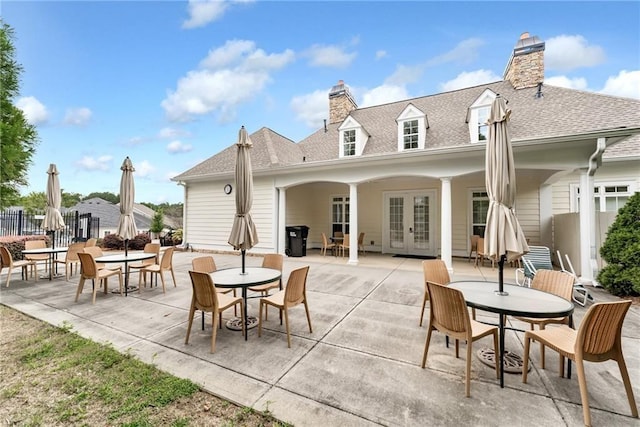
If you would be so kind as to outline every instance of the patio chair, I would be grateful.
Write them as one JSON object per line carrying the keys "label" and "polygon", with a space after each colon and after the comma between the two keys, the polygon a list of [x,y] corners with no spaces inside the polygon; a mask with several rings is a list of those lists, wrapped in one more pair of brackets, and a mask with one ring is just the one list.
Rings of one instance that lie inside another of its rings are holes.
{"label": "patio chair", "polygon": [[270,296],[260,299],[259,321],[258,332],[258,336],[261,336],[263,317],[262,318],[263,307],[271,305],[277,308],[284,313],[285,325],[286,330],[288,347],[291,347],[289,320],[288,312],[290,308],[300,304],[304,305],[310,333],[312,333],[312,328],[306,294],[306,282],[309,270],[309,266],[305,266],[292,271],[289,276],[286,288],[279,292]]}
{"label": "patio chair", "polygon": [[91,238],[86,241],[85,247],[91,247],[96,246],[97,242],[97,238]]}
{"label": "patio chair", "polygon": [[[45,266],[45,272],[49,271],[49,262],[50,258],[49,254],[32,254],[23,256],[25,259],[37,263],[43,263]],[[25,250],[34,249],[39,249],[46,248],[47,244],[45,240],[27,240],[24,242]]]}
{"label": "patio chair", "polygon": [[342,254],[341,256],[344,257],[345,253],[345,251],[349,252],[349,247],[350,237],[349,233],[345,233],[343,236],[342,243],[338,244],[337,248],[338,252]]}
{"label": "patio chair", "polygon": [[566,269],[560,251],[556,251],[559,265],[562,271],[566,273],[571,275],[574,279],[574,292],[572,296],[573,300],[574,301],[584,307],[588,302],[593,302],[594,298],[585,287],[576,273],[574,269],[568,254],[565,254],[566,259],[569,270]]}
{"label": "patio chair", "polygon": [[336,250],[336,244],[332,242],[330,244],[327,238],[325,233],[322,233],[322,241],[323,247],[322,245],[321,252],[323,256],[326,256],[327,249],[331,250],[332,254],[334,254]]}
{"label": "patio chair", "polygon": [[474,266],[477,267],[478,265],[479,260],[481,264],[483,267],[484,265],[485,258],[486,259],[491,261],[492,269],[495,267],[495,262],[494,260],[487,257],[484,251],[484,238],[480,237],[479,236],[476,248],[476,256]]}
{"label": "patio chair", "polygon": [[[202,256],[192,259],[192,270],[209,274],[217,271],[217,267],[214,258],[210,255]],[[229,288],[223,288],[215,287],[217,293],[227,294],[233,291],[233,296],[236,297],[236,290]],[[204,331],[204,310],[202,313],[202,328]],[[237,315],[237,306],[234,306],[234,315],[238,316]]]}
{"label": "patio chair", "polygon": [[[428,331],[422,359],[421,367],[425,368],[430,341],[433,330],[437,330],[446,335],[455,338],[456,342],[455,349],[456,358],[459,358],[459,340],[467,341],[465,384],[465,391],[466,397],[470,397],[470,386],[472,351],[473,342],[486,336],[493,335],[494,347],[494,354],[498,354],[498,327],[483,324],[471,319],[469,315],[464,297],[461,291],[439,284],[427,282],[430,302],[431,306],[430,311]],[[500,373],[499,369],[498,358],[495,358],[495,365],[496,377],[499,378]]]}
{"label": "patio chair", "polygon": [[[146,243],[144,247],[143,252],[148,253],[153,253],[157,256],[155,258],[151,258],[135,263],[129,263],[127,269],[128,269],[127,274],[130,274],[131,269],[138,269],[139,273],[139,277],[142,273],[142,269],[150,265],[159,263],[159,258],[161,246],[160,243]],[[146,283],[146,276],[145,281]],[[140,282],[140,276],[139,279]]]}
{"label": "patio chair", "polygon": [[78,255],[79,252],[83,251],[85,246],[85,242],[77,242],[69,245],[69,246],[64,259],[60,260],[55,258],[54,262],[60,264],[64,264],[65,268],[65,277],[67,281],[68,281],[73,273],[73,267],[75,264],[77,272],[80,263]]}
{"label": "patio chair", "polygon": [[[75,300],[76,303],[83,290],[85,281],[88,279],[92,280],[93,295],[92,298],[92,304],[95,304],[97,292],[101,285],[103,286],[105,295],[108,293],[108,278],[117,274],[119,281],[119,287],[120,295],[123,296],[123,288],[122,271],[121,267],[118,267],[110,269],[105,268],[99,269],[93,256],[89,253],[79,252],[78,255],[81,265],[80,280],[78,284]],[[98,286],[96,286],[96,280],[98,280]]]}
{"label": "patio chair", "polygon": [[470,249],[468,262],[470,262],[473,253],[476,252],[476,259],[477,257],[478,240],[481,238],[479,235],[473,235],[471,236],[470,237]]}
{"label": "patio chair", "polygon": [[[160,276],[161,281],[163,290],[163,293],[166,293],[166,289],[164,275],[164,271],[170,271],[173,281],[174,287],[177,287],[174,270],[173,269],[172,260],[174,249],[173,247],[168,247],[163,254],[161,260],[159,264],[155,263],[144,267],[140,269],[139,285],[138,285],[140,290],[142,276],[144,279],[144,283],[146,287],[146,272],[151,273]],[[156,284],[157,282],[157,276],[156,278]]]}
{"label": "patio chair", "polygon": [[[212,278],[208,273],[195,271],[189,271],[193,291],[188,320],[188,326],[185,344],[188,344],[195,311],[199,310],[212,313],[212,328],[211,353],[215,352],[217,333],[217,329],[222,327],[222,312],[231,307],[240,304],[240,312],[243,312],[243,299],[240,297],[231,297],[216,291]],[[241,331],[244,336],[244,323]]]}
{"label": "patio chair", "polygon": [[559,368],[560,376],[564,378],[564,357],[576,362],[583,414],[584,425],[591,426],[591,420],[584,362],[603,362],[609,360],[615,360],[618,364],[633,418],[638,418],[638,411],[622,351],[621,336],[622,324],[632,302],[628,301],[597,303],[590,307],[584,317],[577,331],[566,326],[541,330],[525,332],[522,378],[523,383],[527,383],[530,344],[531,340],[537,341],[551,348],[559,353]]}
{"label": "patio chair", "polygon": [[[573,300],[572,299],[574,281],[571,276],[561,271],[545,270],[540,270],[535,275],[531,284],[532,288],[559,296],[569,301]],[[514,317],[517,319],[530,324],[532,331],[537,324],[542,331],[549,324],[561,324],[570,325],[570,318],[568,317],[544,318]],[[541,368],[545,369],[545,348],[543,344],[540,345]]]}
{"label": "patio chair", "polygon": [[447,267],[443,260],[439,259],[433,260],[426,260],[422,262],[424,281],[424,293],[420,318],[419,326],[422,326],[425,307],[426,307],[426,303],[429,299],[429,295],[427,283],[434,283],[442,285],[447,285],[450,281],[450,276]]}
{"label": "patio chair", "polygon": [[[88,253],[92,255],[94,259],[103,256],[103,252],[101,248],[97,246],[85,246],[82,251],[84,253]],[[98,263],[96,264],[98,269],[102,269],[106,268],[105,264],[103,263]]]}
{"label": "patio chair", "polygon": [[358,238],[358,250],[363,252],[361,253],[366,256],[366,252],[364,246],[364,238],[365,234],[364,232],[360,232]]}
{"label": "patio chair", "polygon": [[[283,264],[284,258],[282,254],[266,254],[263,259],[262,266],[264,268],[269,268],[279,270],[281,273],[283,269]],[[260,292],[261,296],[264,297],[269,296],[269,290],[276,288],[282,289],[282,280],[281,278],[273,282],[268,283],[250,287],[248,289],[255,292]],[[265,320],[267,320],[268,314],[268,310],[266,310],[265,315]]]}
{"label": "patio chair", "polygon": [[28,267],[31,267],[32,271],[32,275],[34,275],[36,281],[38,280],[37,265],[36,261],[26,260],[28,259],[14,261],[10,251],[5,246],[0,246],[0,274],[4,269],[8,269],[7,274],[6,287],[9,287],[10,283],[12,270],[17,267],[21,269],[22,280],[27,280],[28,276]]}

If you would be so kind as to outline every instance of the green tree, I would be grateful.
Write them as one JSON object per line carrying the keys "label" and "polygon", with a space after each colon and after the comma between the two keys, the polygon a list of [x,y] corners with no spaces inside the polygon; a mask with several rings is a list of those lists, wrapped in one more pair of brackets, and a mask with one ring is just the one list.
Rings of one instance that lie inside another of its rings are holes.
{"label": "green tree", "polygon": [[100,198],[107,201],[112,203],[115,204],[119,203],[119,195],[109,192],[93,192],[88,195],[83,199]]}
{"label": "green tree", "polygon": [[607,264],[598,274],[598,282],[613,294],[620,296],[631,296],[640,295],[640,193],[635,193],[619,211],[615,220],[608,230],[606,238],[600,250],[600,254]]}
{"label": "green tree", "polygon": [[20,198],[20,187],[27,185],[27,172],[38,142],[38,136],[35,126],[27,122],[24,112],[14,105],[15,98],[19,95],[20,75],[23,70],[21,65],[15,61],[14,30],[0,18],[0,163],[0,209],[16,203]]}
{"label": "green tree", "polygon": [[164,228],[164,222],[163,224],[164,216],[162,210],[156,210],[152,218],[150,226],[149,231],[153,233],[161,233]]}
{"label": "green tree", "polygon": [[45,192],[32,192],[25,196],[20,199],[20,203],[26,212],[31,213],[41,212],[45,210],[47,201]]}
{"label": "green tree", "polygon": [[79,193],[68,193],[64,191],[64,188],[61,192],[61,206],[64,207],[71,207],[75,205],[83,199],[83,196]]}

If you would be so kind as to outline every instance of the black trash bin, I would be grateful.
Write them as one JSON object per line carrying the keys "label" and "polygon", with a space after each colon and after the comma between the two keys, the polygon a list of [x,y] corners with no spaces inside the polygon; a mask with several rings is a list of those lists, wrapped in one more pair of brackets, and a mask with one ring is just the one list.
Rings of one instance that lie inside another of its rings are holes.
{"label": "black trash bin", "polygon": [[295,257],[299,257],[306,256],[306,245],[308,234],[309,227],[304,225],[299,226],[287,226],[286,229],[287,237],[286,244],[286,248],[285,252],[287,256]]}

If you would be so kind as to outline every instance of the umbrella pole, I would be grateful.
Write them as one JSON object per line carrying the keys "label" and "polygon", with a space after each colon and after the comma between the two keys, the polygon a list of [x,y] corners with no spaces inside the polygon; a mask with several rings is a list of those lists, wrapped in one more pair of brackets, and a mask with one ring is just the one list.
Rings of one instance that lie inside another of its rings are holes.
{"label": "umbrella pole", "polygon": [[503,290],[504,288],[504,265],[506,258],[506,254],[502,254],[498,262],[499,274],[499,289],[497,293],[498,295],[502,295],[505,296],[509,294]]}
{"label": "umbrella pole", "polygon": [[[125,239],[124,244],[125,254],[125,258],[128,254],[128,239]],[[145,277],[146,279],[146,276]]]}
{"label": "umbrella pole", "polygon": [[245,249],[241,249],[241,254],[242,260],[241,264],[242,268],[241,270],[241,274],[246,274],[245,267],[245,261],[246,251]]}

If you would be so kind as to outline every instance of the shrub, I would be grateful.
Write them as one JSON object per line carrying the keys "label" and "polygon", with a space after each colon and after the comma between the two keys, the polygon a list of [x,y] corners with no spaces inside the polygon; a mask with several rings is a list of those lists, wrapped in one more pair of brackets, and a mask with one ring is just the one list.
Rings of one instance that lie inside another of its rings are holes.
{"label": "shrub", "polygon": [[617,296],[635,296],[640,295],[640,193],[635,193],[619,211],[615,220],[608,230],[606,239],[600,250],[600,254],[607,264],[599,273],[597,279],[608,291]]}
{"label": "shrub", "polygon": [[[102,247],[106,249],[124,250],[124,240],[119,237],[115,234],[107,234],[102,240]],[[129,240],[128,245],[128,249],[135,250],[143,250],[145,245],[151,241],[147,233],[140,233],[134,238]]]}

